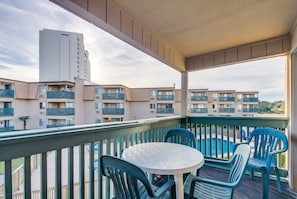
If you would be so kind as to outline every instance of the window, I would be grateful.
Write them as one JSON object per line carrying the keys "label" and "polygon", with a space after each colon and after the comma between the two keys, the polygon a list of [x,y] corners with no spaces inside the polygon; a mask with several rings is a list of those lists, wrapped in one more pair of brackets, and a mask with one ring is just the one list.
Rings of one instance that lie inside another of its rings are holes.
{"label": "window", "polygon": [[150,109],[155,109],[155,104],[150,104]]}

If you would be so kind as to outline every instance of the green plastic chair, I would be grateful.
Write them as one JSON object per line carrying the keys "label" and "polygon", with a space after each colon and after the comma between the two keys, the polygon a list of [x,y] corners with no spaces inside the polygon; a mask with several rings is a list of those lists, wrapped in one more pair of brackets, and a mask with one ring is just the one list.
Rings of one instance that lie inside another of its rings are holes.
{"label": "green plastic chair", "polygon": [[221,168],[230,168],[228,179],[227,181],[219,181],[217,180],[204,178],[199,176],[189,175],[188,176],[184,184],[184,188],[185,198],[192,199],[229,199],[233,197],[233,193],[234,189],[240,185],[244,176],[246,168],[249,158],[251,149],[249,145],[245,144],[240,144],[236,149],[231,160],[226,161],[224,160],[209,159],[205,159],[205,164],[210,163],[217,166]]}
{"label": "green plastic chair", "polygon": [[195,148],[196,148],[196,140],[194,134],[190,131],[186,129],[182,128],[175,128],[170,130],[166,133],[164,141],[167,142],[182,144],[188,146]]}
{"label": "green plastic chair", "polygon": [[269,182],[271,169],[275,170],[277,182],[278,192],[282,192],[280,179],[279,170],[276,164],[276,155],[283,152],[287,151],[288,147],[288,142],[287,137],[284,132],[275,129],[269,128],[259,128],[251,132],[248,139],[247,143],[251,145],[253,149],[253,154],[250,159],[247,167],[250,172],[250,179],[253,180],[254,176],[254,170],[261,171],[262,175],[262,198],[267,199],[269,190]]}
{"label": "green plastic chair", "polygon": [[137,166],[126,161],[112,156],[107,156],[105,155],[100,157],[101,164],[100,164],[102,175],[103,175],[112,180],[114,186],[115,194],[114,199],[159,199],[164,199],[175,198],[175,184],[173,180],[168,181],[161,187],[152,186],[149,182],[146,174]]}

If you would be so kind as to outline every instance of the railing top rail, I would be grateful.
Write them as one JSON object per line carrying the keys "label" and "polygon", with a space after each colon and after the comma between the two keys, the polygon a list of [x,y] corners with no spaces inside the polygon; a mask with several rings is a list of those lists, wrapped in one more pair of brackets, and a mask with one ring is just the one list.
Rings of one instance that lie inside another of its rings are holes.
{"label": "railing top rail", "polygon": [[78,145],[88,143],[94,142],[106,139],[112,139],[121,136],[133,134],[137,132],[143,132],[153,128],[157,128],[165,125],[169,125],[180,121],[184,117],[177,116],[172,117],[159,118],[121,122],[115,122],[98,124],[74,126],[52,128],[48,129],[19,131],[15,132],[3,133],[0,134],[0,151],[6,151],[6,153],[0,153],[0,161],[14,158],[27,156],[35,154]]}
{"label": "railing top rail", "polygon": [[190,123],[209,124],[226,125],[243,126],[264,127],[282,128],[286,128],[288,126],[289,118],[287,117],[235,117],[231,116],[229,117],[209,116],[205,117],[201,117],[197,116],[199,117],[188,117],[188,122]]}

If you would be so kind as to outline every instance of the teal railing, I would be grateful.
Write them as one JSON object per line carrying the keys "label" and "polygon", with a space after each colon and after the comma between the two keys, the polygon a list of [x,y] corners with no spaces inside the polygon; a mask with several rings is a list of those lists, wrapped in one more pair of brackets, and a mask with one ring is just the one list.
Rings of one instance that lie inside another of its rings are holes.
{"label": "teal railing", "polygon": [[3,98],[14,98],[14,90],[10,89],[0,89],[0,97]]}
{"label": "teal railing", "polygon": [[54,99],[74,99],[75,95],[74,92],[70,91],[47,91],[47,98]]}
{"label": "teal railing", "polygon": [[14,108],[0,108],[0,117],[1,117],[4,116],[2,117],[7,116],[14,116]]}
{"label": "teal railing", "polygon": [[[182,127],[190,129],[195,135],[197,143],[197,149],[206,155],[222,159],[227,159],[232,157],[232,144],[244,141],[251,131],[256,128],[263,127],[270,127],[280,129],[285,131],[288,123],[288,118],[259,118],[237,117],[165,117],[143,120],[138,120],[126,122],[108,123],[37,130],[18,131],[0,134],[0,151],[5,151],[5,153],[0,153],[0,164],[4,165],[4,182],[0,187],[0,198],[24,198],[96,198],[109,199],[112,195],[111,183],[101,176],[99,157],[105,154],[121,157],[121,153],[125,148],[138,143],[163,141],[165,133],[171,128]],[[287,161],[285,155],[278,157],[278,163],[283,171],[283,177],[285,174],[286,168],[283,162]],[[21,159],[22,163],[20,169],[13,171],[15,161]]]}
{"label": "teal railing", "polygon": [[124,115],[125,111],[124,108],[103,108],[102,110],[102,114],[105,115]]}
{"label": "teal railing", "polygon": [[73,108],[47,108],[47,115],[50,116],[65,116],[74,115],[75,113],[75,109]]}
{"label": "teal railing", "polygon": [[102,96],[103,100],[124,100],[125,95],[123,94],[125,93],[103,93]]}
{"label": "teal railing", "polygon": [[[276,118],[254,117],[188,117],[188,122],[187,127],[195,134],[197,142],[197,149],[201,151],[205,156],[209,156],[214,158],[227,159],[231,158],[233,151],[235,143],[239,143],[247,140],[249,135],[255,128],[268,127],[275,128],[285,132],[288,125],[289,119],[285,117]],[[278,166],[281,170],[281,174],[284,178],[288,176],[286,165],[287,159],[286,154],[281,154],[277,156],[277,162]]]}

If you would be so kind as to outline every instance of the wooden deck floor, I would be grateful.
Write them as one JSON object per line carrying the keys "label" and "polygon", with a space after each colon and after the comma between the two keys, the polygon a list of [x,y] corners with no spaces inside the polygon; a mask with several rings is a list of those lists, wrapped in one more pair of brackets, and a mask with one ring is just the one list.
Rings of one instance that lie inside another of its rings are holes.
{"label": "wooden deck floor", "polygon": [[[254,177],[256,178],[253,181],[249,180],[249,176],[247,174],[241,184],[234,192],[234,199],[261,199],[262,197],[262,189],[261,178]],[[282,183],[282,193],[277,192],[277,186],[275,181],[271,180],[270,182],[269,191],[269,199],[297,199],[297,192],[295,192],[289,189],[289,187],[287,183]],[[204,177],[221,180],[226,179],[228,175],[226,171],[218,169],[205,166],[200,170],[200,175]]]}

